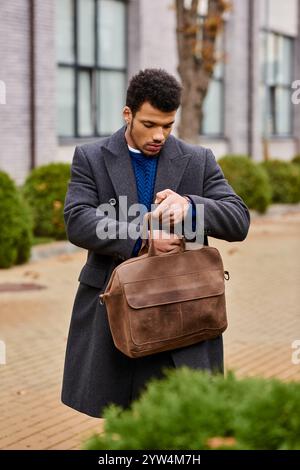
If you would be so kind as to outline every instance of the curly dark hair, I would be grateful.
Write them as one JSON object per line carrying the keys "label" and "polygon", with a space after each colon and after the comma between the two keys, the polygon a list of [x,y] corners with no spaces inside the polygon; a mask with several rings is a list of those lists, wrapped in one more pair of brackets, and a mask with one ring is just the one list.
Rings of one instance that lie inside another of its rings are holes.
{"label": "curly dark hair", "polygon": [[131,78],[127,91],[126,104],[131,110],[133,115],[134,116],[144,102],[148,102],[157,109],[164,112],[170,112],[178,109],[180,105],[182,87],[175,77],[171,75],[162,69],[151,68],[149,69],[142,70]]}

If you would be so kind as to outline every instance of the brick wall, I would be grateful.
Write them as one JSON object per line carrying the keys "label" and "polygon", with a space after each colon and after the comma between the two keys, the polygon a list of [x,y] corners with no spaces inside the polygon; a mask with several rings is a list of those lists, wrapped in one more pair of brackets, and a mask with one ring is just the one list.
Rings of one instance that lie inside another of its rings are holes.
{"label": "brick wall", "polygon": [[27,0],[2,0],[0,3],[0,16],[1,20],[0,35],[0,80],[4,80],[6,87],[6,105],[0,105],[0,168],[6,171],[20,183],[27,173],[29,166],[30,137],[29,130],[30,117],[29,110],[29,20],[29,12]]}
{"label": "brick wall", "polygon": [[[0,105],[0,168],[10,174],[19,184],[23,181],[30,168],[30,61],[29,0],[0,0],[0,16],[1,20],[0,35],[0,79],[6,84],[6,105]],[[36,11],[36,50],[35,54],[36,72],[36,157],[37,165],[53,160],[56,151],[55,112],[55,68],[54,45],[54,2],[51,0],[35,1]]]}

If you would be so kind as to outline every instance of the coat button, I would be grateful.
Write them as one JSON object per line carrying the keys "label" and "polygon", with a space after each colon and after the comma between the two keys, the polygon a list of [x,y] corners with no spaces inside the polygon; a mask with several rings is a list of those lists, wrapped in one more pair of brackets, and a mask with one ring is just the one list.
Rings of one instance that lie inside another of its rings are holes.
{"label": "coat button", "polygon": [[110,205],[115,206],[116,204],[116,199],[114,198],[110,198],[112,199],[108,199],[110,200],[108,201]]}

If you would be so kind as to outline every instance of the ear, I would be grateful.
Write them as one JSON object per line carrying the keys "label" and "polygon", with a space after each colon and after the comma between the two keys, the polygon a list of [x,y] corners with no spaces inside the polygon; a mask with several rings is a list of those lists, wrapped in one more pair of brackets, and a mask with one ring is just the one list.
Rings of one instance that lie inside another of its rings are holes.
{"label": "ear", "polygon": [[123,117],[126,123],[129,124],[131,123],[132,118],[132,114],[131,109],[127,106],[126,105],[123,109]]}

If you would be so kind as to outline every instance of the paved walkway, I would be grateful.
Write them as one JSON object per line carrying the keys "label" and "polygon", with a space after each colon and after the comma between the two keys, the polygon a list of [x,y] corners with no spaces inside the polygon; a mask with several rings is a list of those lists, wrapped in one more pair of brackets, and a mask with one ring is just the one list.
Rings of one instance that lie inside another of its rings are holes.
{"label": "paved walkway", "polygon": [[[101,431],[103,422],[75,412],[60,403],[60,390],[66,339],[72,305],[77,285],[77,275],[85,259],[83,251],[54,257],[7,270],[0,270],[0,283],[17,282],[35,283],[47,287],[42,290],[7,293],[0,293],[0,340],[5,341],[7,352],[7,365],[0,365],[0,449],[78,449],[82,441],[94,431]],[[245,243],[230,243],[211,239],[212,244],[221,250],[225,268],[230,271],[231,279],[226,285],[229,327],[225,335],[225,360],[227,369],[234,369],[239,376],[251,375],[274,376],[287,380],[300,380],[300,365],[292,365],[292,342],[300,337],[300,288],[300,213],[268,217],[258,217],[253,220],[250,233]]]}

